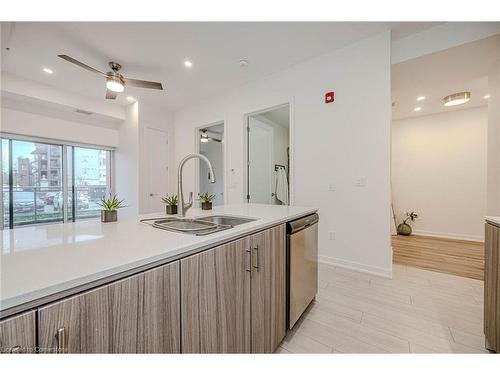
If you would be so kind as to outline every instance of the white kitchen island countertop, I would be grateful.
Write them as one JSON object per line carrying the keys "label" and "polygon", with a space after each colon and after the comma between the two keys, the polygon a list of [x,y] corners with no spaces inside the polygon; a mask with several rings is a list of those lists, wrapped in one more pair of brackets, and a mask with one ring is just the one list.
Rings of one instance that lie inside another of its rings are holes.
{"label": "white kitchen island countertop", "polygon": [[486,221],[496,225],[496,226],[500,226],[500,217],[488,216],[486,216],[485,219]]}
{"label": "white kitchen island countertop", "polygon": [[120,217],[117,223],[101,223],[99,219],[82,221],[74,223],[33,226],[2,231],[2,245],[0,261],[1,280],[0,291],[0,311],[3,317],[34,306],[38,301],[51,302],[50,298],[67,291],[90,287],[101,280],[155,263],[179,258],[194,251],[237,238],[270,226],[289,221],[314,212],[315,208],[250,204],[216,206],[210,211],[202,211],[196,208],[189,209],[187,217],[195,217],[219,214],[256,218],[257,220],[205,236],[197,236],[172,232],[154,228],[147,224],[138,222],[140,219],[167,216],[163,214],[129,217]]}

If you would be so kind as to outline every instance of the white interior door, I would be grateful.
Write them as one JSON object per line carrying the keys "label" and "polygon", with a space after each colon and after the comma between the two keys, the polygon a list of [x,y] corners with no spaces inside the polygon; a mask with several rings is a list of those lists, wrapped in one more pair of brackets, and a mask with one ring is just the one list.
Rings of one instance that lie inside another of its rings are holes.
{"label": "white interior door", "polygon": [[274,135],[273,129],[269,126],[251,117],[249,119],[248,148],[249,154],[248,183],[250,197],[249,202],[251,203],[274,204],[273,192],[274,170],[274,157],[273,153]]}
{"label": "white interior door", "polygon": [[166,209],[161,199],[167,192],[168,186],[168,136],[167,132],[155,128],[145,127],[145,135],[148,175],[146,181],[146,213],[162,212]]}

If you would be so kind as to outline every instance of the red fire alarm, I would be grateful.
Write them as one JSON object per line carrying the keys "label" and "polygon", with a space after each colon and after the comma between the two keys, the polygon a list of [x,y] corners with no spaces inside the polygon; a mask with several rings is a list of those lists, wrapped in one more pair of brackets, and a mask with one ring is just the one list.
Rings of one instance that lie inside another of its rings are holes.
{"label": "red fire alarm", "polygon": [[334,102],[334,92],[329,92],[325,94],[325,102],[326,104]]}

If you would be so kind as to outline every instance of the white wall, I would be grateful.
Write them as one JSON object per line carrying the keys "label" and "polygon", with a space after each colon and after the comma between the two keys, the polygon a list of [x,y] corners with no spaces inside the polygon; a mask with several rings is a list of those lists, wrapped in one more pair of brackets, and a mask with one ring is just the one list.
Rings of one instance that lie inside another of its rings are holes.
{"label": "white wall", "polygon": [[115,163],[114,167],[115,173],[115,192],[120,199],[124,199],[126,207],[120,210],[120,215],[137,215],[140,210],[139,203],[140,199],[139,190],[139,151],[139,103],[136,102],[126,107],[126,119],[119,129],[120,146],[115,152]]}
{"label": "white wall", "polygon": [[412,225],[416,234],[439,236],[462,239],[481,240],[485,237],[483,225],[486,208],[486,154],[488,118],[487,106],[394,121],[392,128],[392,192],[394,208],[398,225],[402,220],[405,211],[417,211],[421,217]]}
{"label": "white wall", "polygon": [[488,106],[488,159],[487,198],[487,214],[493,216],[500,216],[500,58],[491,69],[488,79],[489,90],[490,96]]}
{"label": "white wall", "polygon": [[[319,241],[321,260],[386,276],[391,274],[390,224],[387,213],[390,205],[390,34],[383,33],[323,56],[305,62],[202,103],[185,108],[174,114],[175,129],[176,163],[187,153],[195,151],[193,132],[195,127],[224,119],[226,124],[227,180],[227,199],[229,203],[243,202],[245,164],[244,141],[244,115],[287,102],[292,104],[292,158],[295,162],[291,172],[296,184],[292,187],[292,202],[297,205],[319,207],[320,221]],[[186,191],[193,190],[195,177],[193,163],[186,166],[184,179]],[[336,103],[324,105],[324,94],[332,90],[336,92]],[[355,187],[356,177],[366,177],[367,187]],[[330,240],[329,231],[335,231],[335,240]],[[328,191],[331,184],[335,186],[335,191]]]}
{"label": "white wall", "polygon": [[4,108],[1,108],[1,123],[0,130],[4,132],[21,135],[70,141],[74,142],[113,147],[118,147],[119,143],[119,134],[118,130],[69,121],[41,115]]}

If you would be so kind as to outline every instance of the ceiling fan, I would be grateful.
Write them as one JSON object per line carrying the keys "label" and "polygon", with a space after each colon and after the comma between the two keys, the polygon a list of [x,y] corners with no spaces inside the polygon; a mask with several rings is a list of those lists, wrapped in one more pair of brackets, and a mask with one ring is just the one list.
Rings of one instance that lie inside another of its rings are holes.
{"label": "ceiling fan", "polygon": [[144,88],[151,89],[163,90],[162,84],[158,82],[147,81],[127,78],[118,72],[122,67],[121,65],[115,62],[109,62],[109,64],[111,71],[104,73],[81,62],[67,55],[57,55],[61,58],[89,71],[99,74],[106,78],[106,99],[116,99],[118,93],[123,92],[125,86]]}

